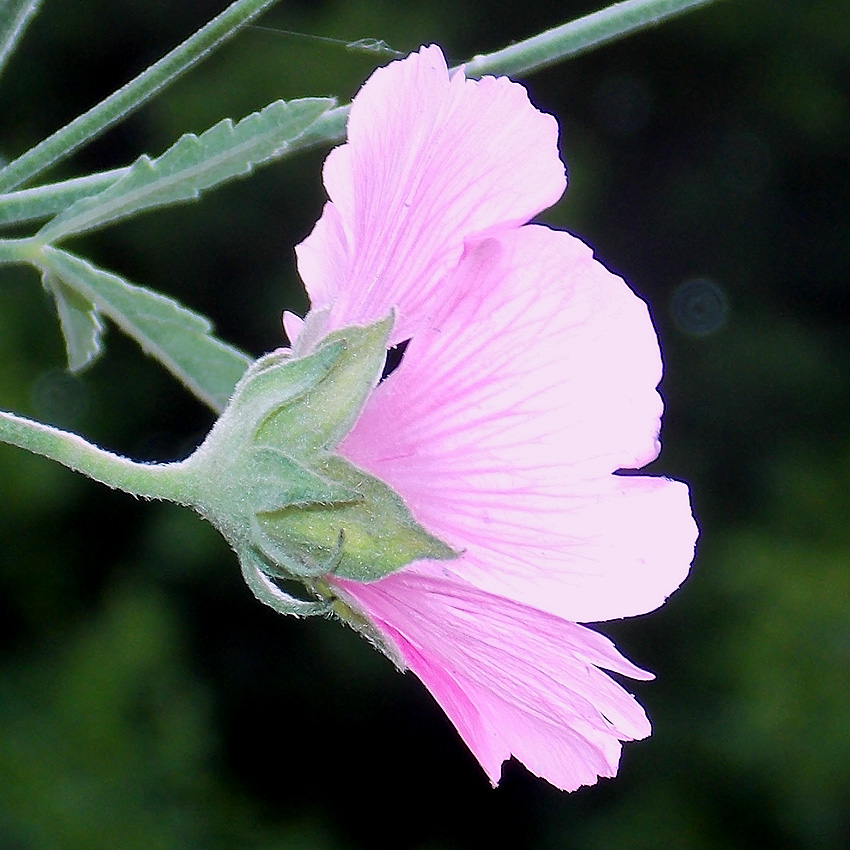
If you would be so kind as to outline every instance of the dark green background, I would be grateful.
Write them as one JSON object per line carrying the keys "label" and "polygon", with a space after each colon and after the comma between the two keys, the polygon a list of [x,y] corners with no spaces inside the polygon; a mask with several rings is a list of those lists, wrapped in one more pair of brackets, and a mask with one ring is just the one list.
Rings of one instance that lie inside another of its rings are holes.
{"label": "dark green background", "polygon": [[[618,780],[564,795],[510,762],[495,792],[417,680],[402,676],[353,634],[330,622],[286,620],[253,601],[224,542],[188,512],[166,505],[141,504],[17,450],[0,446],[0,850],[352,849],[446,850],[477,847],[717,850],[756,847],[844,850],[850,843],[850,395],[850,204],[850,22],[844,1],[730,0],[527,78],[534,102],[559,117],[572,187],[545,220],[581,234],[650,303],[665,357],[665,449],[654,470],[690,481],[703,537],[691,578],[659,613],[603,627],[630,657],[658,673],[658,681],[634,686],[656,726],[651,740],[627,746]],[[210,314],[223,337],[257,355],[282,343],[280,312],[303,306],[292,253],[322,208],[321,151],[272,165],[191,205],[156,212],[72,243],[94,260]],[[0,406],[70,428],[135,458],[164,460],[184,455],[211,424],[210,415],[113,328],[105,358],[81,377],[62,372],[63,348],[49,300],[32,272],[4,269],[0,278]],[[0,83],[0,144],[6,157],[16,155],[131,77],[223,7],[223,2],[48,0]],[[124,164],[143,151],[157,154],[186,130],[201,131],[224,116],[239,117],[279,97],[335,94],[349,99],[377,60],[336,47],[248,30],[159,99],[54,172],[58,177]],[[455,62],[594,9],[588,2],[280,3],[263,24],[346,39],[377,37],[404,51],[435,40]]]}

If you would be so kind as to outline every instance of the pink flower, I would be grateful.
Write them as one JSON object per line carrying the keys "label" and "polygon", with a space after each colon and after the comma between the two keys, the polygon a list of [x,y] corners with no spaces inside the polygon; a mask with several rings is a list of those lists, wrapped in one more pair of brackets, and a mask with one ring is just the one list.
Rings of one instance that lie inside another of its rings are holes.
{"label": "pink flower", "polygon": [[[661,358],[646,306],[573,235],[526,223],[565,191],[564,169],[557,152],[557,123],[530,105],[525,88],[504,78],[465,79],[462,72],[450,76],[441,51],[434,45],[375,72],[352,103],[346,144],[329,153],[323,175],[330,200],[311,235],[298,247],[299,268],[316,314],[326,312],[325,330],[377,320],[396,310],[392,343],[410,340],[399,368],[377,387],[338,452],[395,489],[421,525],[463,554],[453,561],[417,561],[372,584],[329,577],[334,593],[375,627],[403,664],[425,682],[495,785],[511,754],[558,788],[570,790],[616,773],[622,741],[647,737],[651,726],[637,701],[603,670],[645,680],[652,677],[623,658],[607,638],[580,624],[646,613],[659,606],[687,575],[697,533],[685,484],[657,477],[613,474],[651,462],[659,452]],[[299,332],[297,319],[286,317],[291,337]]]}

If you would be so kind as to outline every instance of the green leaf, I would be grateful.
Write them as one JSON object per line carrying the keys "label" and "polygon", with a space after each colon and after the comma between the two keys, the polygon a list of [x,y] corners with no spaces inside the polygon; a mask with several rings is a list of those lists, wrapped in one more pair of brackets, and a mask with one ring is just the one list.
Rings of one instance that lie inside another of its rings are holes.
{"label": "green leaf", "polygon": [[68,369],[72,372],[79,372],[92,363],[101,354],[103,325],[94,304],[66,285],[56,276],[48,272],[43,276],[43,284],[54,298],[66,347],[68,362]]}
{"label": "green leaf", "polygon": [[46,246],[42,251],[43,262],[48,272],[58,278],[81,298],[95,306],[100,313],[114,322],[141,346],[144,351],[156,359],[200,399],[219,412],[224,409],[239,379],[251,361],[248,356],[213,336],[210,321],[162,294],[129,283],[117,275],[107,272],[72,254]]}
{"label": "green leaf", "polygon": [[37,237],[46,242],[53,242],[70,234],[85,232],[150,208],[197,199],[202,191],[241,175],[249,174],[255,166],[285,154],[289,148],[317,119],[334,106],[334,101],[326,98],[306,98],[288,102],[277,101],[234,124],[230,119],[223,120],[199,136],[187,133],[157,159],[141,156],[126,175],[98,194],[78,201],[44,226]]}
{"label": "green leaf", "polygon": [[38,10],[42,0],[1,0],[0,5],[0,71],[2,69],[18,42],[26,26]]}
{"label": "green leaf", "polygon": [[228,7],[207,24],[143,72],[92,108],[42,141],[0,170],[0,191],[8,191],[21,185],[96,137],[138,108],[222,44],[278,0],[235,0]]}
{"label": "green leaf", "polygon": [[129,171],[128,167],[106,171],[23,190],[0,194],[0,225],[50,218],[63,211],[82,198],[100,193]]}

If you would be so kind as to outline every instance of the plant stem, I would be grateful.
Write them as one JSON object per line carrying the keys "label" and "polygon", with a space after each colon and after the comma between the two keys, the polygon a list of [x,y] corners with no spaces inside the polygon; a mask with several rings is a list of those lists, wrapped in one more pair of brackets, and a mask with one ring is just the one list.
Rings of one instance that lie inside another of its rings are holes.
{"label": "plant stem", "polygon": [[164,499],[185,505],[193,503],[190,483],[181,463],[159,464],[147,464],[137,463],[92,445],[77,435],[0,410],[0,442],[5,442],[58,462],[72,470],[79,472],[98,482],[133,495],[150,499]]}
{"label": "plant stem", "polygon": [[488,74],[511,75],[523,74],[538,70],[566,58],[574,56],[707,4],[715,0],[625,0],[490,54],[477,57],[465,64],[466,76],[476,78]]}
{"label": "plant stem", "polygon": [[116,123],[137,108],[220,45],[240,28],[258,16],[278,0],[237,0],[218,16],[169,53],[97,105],[29,150],[0,171],[0,192],[10,191],[57,162]]}
{"label": "plant stem", "polygon": [[42,0],[5,0],[0,8],[0,70],[1,70],[16,46],[27,25],[38,10]]}
{"label": "plant stem", "polygon": [[34,264],[37,260],[39,247],[30,236],[25,238],[0,239],[0,265],[7,264],[16,264],[25,263]]}

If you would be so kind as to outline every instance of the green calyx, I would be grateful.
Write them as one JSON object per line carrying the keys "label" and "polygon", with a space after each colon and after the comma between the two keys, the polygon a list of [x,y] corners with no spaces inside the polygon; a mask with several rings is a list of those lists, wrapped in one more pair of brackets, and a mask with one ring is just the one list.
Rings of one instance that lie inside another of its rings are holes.
{"label": "green calyx", "polygon": [[185,475],[192,481],[193,505],[221,532],[238,554],[246,579],[258,598],[287,613],[304,614],[332,608],[332,597],[323,605],[287,597],[271,579],[298,579],[316,595],[324,598],[322,576],[329,574],[357,581],[374,581],[417,559],[449,559],[457,554],[418,524],[400,498],[387,485],[332,452],[353,425],[382,371],[392,316],[371,326],[347,328],[328,335],[311,352],[299,357],[288,351],[275,352],[255,362],[240,381],[227,408],[197,451],[182,464]]}
{"label": "green calyx", "polygon": [[[349,327],[321,338],[324,316],[309,316],[296,351],[278,351],[253,363],[238,384],[229,403],[201,446],[186,461],[164,464],[136,463],[90,444],[77,435],[0,410],[0,440],[54,460],[101,483],[144,498],[165,499],[194,508],[221,532],[238,555],[244,578],[256,597],[280,612],[298,616],[334,612],[395,659],[393,652],[370,623],[335,591],[331,576],[363,582],[379,579],[418,559],[452,559],[458,554],[424,529],[390,487],[333,452],[350,430],[382,373],[392,317],[367,327]],[[280,583],[295,580],[306,590],[307,599],[290,595]]]}

